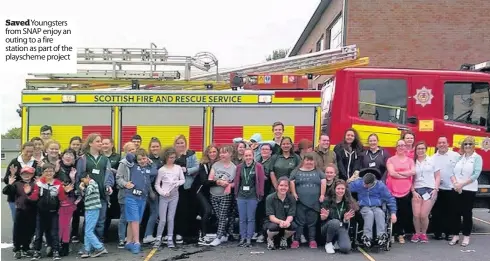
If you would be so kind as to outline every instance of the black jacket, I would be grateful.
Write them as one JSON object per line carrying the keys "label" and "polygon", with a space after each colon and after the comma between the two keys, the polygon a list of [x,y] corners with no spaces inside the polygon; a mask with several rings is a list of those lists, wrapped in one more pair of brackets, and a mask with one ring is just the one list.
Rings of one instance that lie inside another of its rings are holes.
{"label": "black jacket", "polygon": [[[17,168],[17,170],[15,174],[16,180],[19,181],[21,180],[20,176],[20,172],[22,168],[22,166],[20,162],[19,161],[19,157],[22,157],[20,156],[17,157],[11,160],[6,169],[6,171],[5,175],[3,179],[3,182],[8,185],[9,181],[9,178],[12,173],[10,173],[10,167],[13,166]],[[7,201],[10,202],[14,202],[15,200],[15,196],[8,194],[7,197]],[[37,168],[37,161],[33,161],[32,166],[34,169]]]}

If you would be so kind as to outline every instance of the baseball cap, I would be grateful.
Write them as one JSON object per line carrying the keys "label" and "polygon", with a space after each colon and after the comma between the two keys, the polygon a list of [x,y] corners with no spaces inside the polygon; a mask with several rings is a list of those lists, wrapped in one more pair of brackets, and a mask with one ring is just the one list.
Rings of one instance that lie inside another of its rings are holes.
{"label": "baseball cap", "polygon": [[24,166],[21,170],[20,174],[21,172],[21,174],[23,173],[34,174],[35,171],[34,168],[28,166]]}

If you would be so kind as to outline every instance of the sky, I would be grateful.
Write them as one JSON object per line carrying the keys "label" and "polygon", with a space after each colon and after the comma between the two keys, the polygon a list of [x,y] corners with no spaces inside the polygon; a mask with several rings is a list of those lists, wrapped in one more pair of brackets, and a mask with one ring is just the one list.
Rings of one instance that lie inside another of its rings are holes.
{"label": "sky", "polygon": [[[5,20],[11,17],[27,19],[68,19],[74,23],[73,31],[76,38],[77,48],[89,47],[110,48],[149,48],[151,41],[159,47],[165,47],[171,55],[192,56],[198,52],[205,51],[210,52],[216,56],[221,68],[237,67],[265,61],[265,57],[277,48],[292,48],[321,0],[249,0],[245,1],[231,0],[169,0],[161,1],[138,0],[70,1],[49,0],[41,1],[25,0],[23,1],[4,1],[0,13],[1,30],[4,31]],[[27,75],[23,72],[5,72],[0,71],[2,78],[1,94],[2,104],[0,132],[4,133],[12,127],[20,127],[21,120],[16,111],[21,98],[21,94]]]}

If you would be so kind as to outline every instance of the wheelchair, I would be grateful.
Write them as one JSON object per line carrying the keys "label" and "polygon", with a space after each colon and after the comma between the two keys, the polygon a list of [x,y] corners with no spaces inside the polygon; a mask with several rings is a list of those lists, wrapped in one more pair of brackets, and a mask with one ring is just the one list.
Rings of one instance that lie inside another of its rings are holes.
{"label": "wheelchair", "polygon": [[[377,251],[383,250],[388,252],[391,248],[392,243],[391,239],[392,237],[393,225],[391,221],[391,215],[385,203],[381,207],[385,215],[385,220],[387,239],[385,244],[381,245],[380,246],[376,240],[372,241],[370,246],[366,247],[361,239],[363,235],[363,229],[364,221],[360,212],[361,211],[357,211],[353,219],[351,219],[349,229],[349,234],[351,241],[352,249],[358,249],[358,247],[363,247],[361,248]],[[371,173],[375,175],[378,181],[381,181],[383,175],[376,169],[369,168],[359,171],[359,177],[362,178],[366,173]],[[376,222],[374,222],[373,227],[373,239],[376,239],[378,235],[376,235]],[[357,194],[353,193],[353,197],[357,200]]]}

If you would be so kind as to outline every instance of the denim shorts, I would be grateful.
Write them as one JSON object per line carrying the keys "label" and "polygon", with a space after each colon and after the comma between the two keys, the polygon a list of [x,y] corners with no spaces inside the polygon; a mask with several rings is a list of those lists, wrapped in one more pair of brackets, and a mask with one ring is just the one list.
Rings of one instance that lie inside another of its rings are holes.
{"label": "denim shorts", "polygon": [[430,195],[434,189],[426,187],[421,187],[423,188],[416,188],[415,191],[421,196],[422,196],[426,193],[428,193]]}
{"label": "denim shorts", "polygon": [[130,196],[126,196],[125,199],[125,206],[124,208],[126,220],[128,222],[139,222],[141,223],[143,216],[146,204],[146,200],[142,199],[138,199]]}

